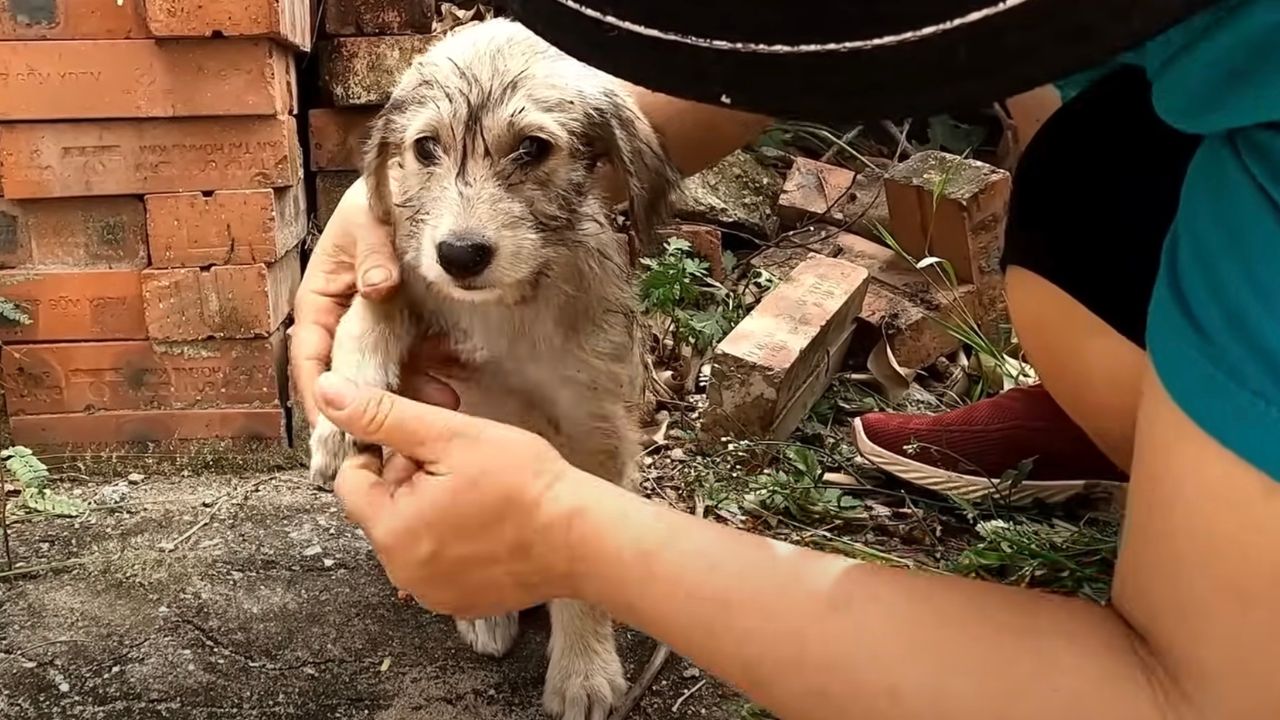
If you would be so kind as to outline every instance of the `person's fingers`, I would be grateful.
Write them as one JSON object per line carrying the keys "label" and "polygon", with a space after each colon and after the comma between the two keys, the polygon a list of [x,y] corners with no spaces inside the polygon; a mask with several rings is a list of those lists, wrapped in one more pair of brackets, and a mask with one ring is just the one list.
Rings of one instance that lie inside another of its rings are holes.
{"label": "person's fingers", "polygon": [[383,480],[392,488],[392,492],[412,478],[421,469],[418,464],[404,455],[393,454],[383,466],[382,475]]}
{"label": "person's fingers", "polygon": [[361,296],[369,300],[378,300],[384,298],[398,285],[400,278],[400,266],[395,251],[391,228],[377,221],[371,214],[365,194],[367,190],[362,182],[349,188],[343,200],[344,205],[349,203],[353,213],[358,212],[359,220],[351,223],[350,230],[355,236],[356,254],[355,258],[357,285]]}
{"label": "person's fingers", "polygon": [[382,480],[379,461],[367,452],[350,456],[340,468],[334,483],[334,491],[341,501],[350,520],[369,531],[377,519],[388,517],[391,504],[391,486]]}
{"label": "person's fingers", "polygon": [[470,433],[479,420],[453,411],[418,402],[384,391],[360,386],[332,373],[324,373],[316,383],[319,409],[337,426],[362,442],[388,447],[421,463],[431,464],[441,460],[451,444]]}
{"label": "person's fingers", "polygon": [[289,332],[290,365],[308,421],[314,424],[318,416],[314,400],[314,385],[319,376],[328,368],[335,330],[356,292],[354,269],[351,259],[352,248],[343,248],[336,231],[323,234],[313,252],[294,299],[294,323]]}
{"label": "person's fingers", "polygon": [[308,423],[313,426],[319,417],[314,394],[315,384],[320,376],[328,369],[333,342],[332,329],[312,323],[304,324],[300,321],[289,330],[290,341],[289,356],[291,371]]}
{"label": "person's fingers", "polygon": [[386,297],[399,283],[400,269],[394,250],[389,230],[380,225],[370,225],[367,231],[357,238],[357,278],[360,294],[365,298],[371,300],[379,300]]}

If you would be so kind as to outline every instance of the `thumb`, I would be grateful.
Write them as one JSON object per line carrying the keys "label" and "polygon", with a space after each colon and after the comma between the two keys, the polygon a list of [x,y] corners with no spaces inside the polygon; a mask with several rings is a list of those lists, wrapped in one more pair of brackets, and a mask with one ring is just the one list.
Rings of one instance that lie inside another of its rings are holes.
{"label": "thumb", "polygon": [[349,226],[355,241],[355,263],[357,286],[361,295],[370,300],[380,300],[399,284],[400,267],[395,251],[391,228],[375,219],[369,207],[366,183],[361,179],[348,188],[340,204],[350,206],[354,221]]}
{"label": "thumb", "polygon": [[396,257],[389,229],[379,223],[369,223],[357,237],[356,263],[357,281],[360,294],[367,299],[376,300],[383,298],[399,284],[399,263]]}
{"label": "thumb", "polygon": [[343,505],[348,518],[368,531],[376,520],[387,516],[391,503],[391,485],[383,481],[378,472],[379,462],[367,453],[361,453],[347,458],[338,474],[334,484],[334,492]]}
{"label": "thumb", "polygon": [[474,434],[477,419],[435,406],[413,401],[386,391],[360,386],[329,371],[317,380],[317,398],[319,410],[337,426],[362,442],[384,446],[421,463],[434,463],[443,460],[452,445]]}

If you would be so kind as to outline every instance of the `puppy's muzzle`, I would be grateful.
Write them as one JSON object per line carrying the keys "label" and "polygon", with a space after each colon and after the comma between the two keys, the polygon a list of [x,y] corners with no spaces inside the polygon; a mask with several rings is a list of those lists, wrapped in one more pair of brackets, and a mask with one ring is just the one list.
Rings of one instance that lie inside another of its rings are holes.
{"label": "puppy's muzzle", "polygon": [[494,252],[493,244],[481,234],[461,232],[448,234],[437,246],[437,258],[442,269],[455,280],[464,280],[473,278],[484,272],[492,263]]}

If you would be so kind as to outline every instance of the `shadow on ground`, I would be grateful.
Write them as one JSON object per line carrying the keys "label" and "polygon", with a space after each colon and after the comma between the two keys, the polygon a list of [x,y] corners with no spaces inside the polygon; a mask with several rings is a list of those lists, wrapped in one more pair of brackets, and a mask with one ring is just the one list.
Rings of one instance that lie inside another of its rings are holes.
{"label": "shadow on ground", "polygon": [[[96,512],[81,520],[31,520],[10,525],[14,559],[28,566],[76,559],[84,564],[0,581],[0,718],[30,720],[184,720],[232,718],[239,720],[519,720],[539,718],[548,621],[540,610],[526,615],[524,635],[509,657],[494,661],[474,655],[457,639],[451,620],[398,601],[361,536],[345,522],[332,496],[309,487],[299,476],[159,479],[130,490],[122,508]],[[712,681],[672,707],[703,678],[683,661],[673,659],[629,718],[738,718],[744,702]],[[650,639],[622,630],[618,637],[629,677],[635,679],[655,647]],[[89,498],[103,486],[77,483],[78,492]],[[172,551],[162,546],[196,529]]]}

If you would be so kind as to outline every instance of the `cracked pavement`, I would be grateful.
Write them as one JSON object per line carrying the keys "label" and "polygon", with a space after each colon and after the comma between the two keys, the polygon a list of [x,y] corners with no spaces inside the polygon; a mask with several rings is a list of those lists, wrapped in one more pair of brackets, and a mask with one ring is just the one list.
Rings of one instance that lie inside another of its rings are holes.
{"label": "cracked pavement", "polygon": [[[128,493],[127,507],[74,520],[41,518],[11,525],[13,559],[28,566],[72,560],[82,564],[0,581],[0,717],[4,720],[365,720],[533,720],[539,717],[548,623],[544,610],[526,612],[523,635],[509,657],[498,661],[476,656],[458,639],[451,620],[399,601],[358,531],[345,522],[332,495],[310,488],[300,474],[255,478],[221,476],[148,479]],[[678,699],[702,680],[698,671],[674,656],[629,719],[700,718],[723,720],[740,717],[744,701],[723,686],[710,681],[672,710]],[[654,648],[653,640],[622,629],[618,640],[629,678],[636,677]],[[58,488],[91,499],[104,485],[79,482]],[[208,518],[207,522],[171,551],[162,549]]]}

